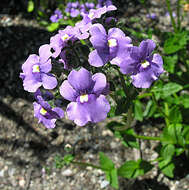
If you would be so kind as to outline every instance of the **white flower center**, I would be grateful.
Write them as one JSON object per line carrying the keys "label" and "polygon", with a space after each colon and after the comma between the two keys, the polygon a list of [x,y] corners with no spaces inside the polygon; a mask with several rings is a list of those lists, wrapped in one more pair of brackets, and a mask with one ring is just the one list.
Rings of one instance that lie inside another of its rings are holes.
{"label": "white flower center", "polygon": [[70,38],[68,34],[65,34],[60,38],[64,41]]}
{"label": "white flower center", "polygon": [[143,68],[147,68],[150,64],[149,62],[145,60],[145,61],[141,63],[141,64]]}
{"label": "white flower center", "polygon": [[41,71],[40,70],[39,65],[34,65],[32,68],[33,73],[37,73]]}
{"label": "white flower center", "polygon": [[108,45],[109,47],[113,47],[117,46],[117,40],[115,39],[109,39],[108,41]]}
{"label": "white flower center", "polygon": [[91,19],[93,19],[94,13],[95,12],[92,12],[88,14],[88,17]]}
{"label": "white flower center", "polygon": [[40,114],[44,115],[48,112],[43,108],[41,108],[40,110]]}
{"label": "white flower center", "polygon": [[89,100],[88,95],[89,94],[84,94],[80,96],[80,101],[81,103],[88,102],[88,98]]}

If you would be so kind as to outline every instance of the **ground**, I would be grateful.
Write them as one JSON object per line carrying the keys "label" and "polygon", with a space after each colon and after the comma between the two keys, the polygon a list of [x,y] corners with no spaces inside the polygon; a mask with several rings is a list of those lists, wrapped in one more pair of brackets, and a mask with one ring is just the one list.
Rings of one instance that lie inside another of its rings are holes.
{"label": "ground", "polygon": [[[65,156],[65,145],[71,145],[76,156],[77,160],[98,164],[98,154],[101,150],[108,156],[119,166],[125,161],[138,158],[139,154],[137,151],[124,147],[121,143],[119,139],[114,138],[112,133],[104,127],[108,121],[108,119],[95,126],[77,127],[70,122],[66,120],[59,122],[55,129],[46,129],[43,125],[38,124],[37,120],[33,115],[33,97],[23,90],[22,82],[19,76],[21,70],[21,66],[30,54],[37,53],[40,45],[48,43],[51,35],[53,34],[40,27],[36,21],[23,17],[23,14],[9,15],[11,14],[0,14],[0,49],[1,55],[0,62],[1,66],[0,85],[0,95],[0,189],[5,190],[18,190],[22,189],[29,190],[92,190],[104,189],[109,190],[113,189],[107,183],[104,173],[99,170],[93,170],[89,167],[86,169],[76,166],[65,166],[61,169],[57,169],[54,164],[54,158],[56,155]],[[144,176],[134,180],[120,179],[120,190],[133,190],[137,189],[146,190],[189,190],[189,176],[178,175],[174,179],[170,179],[158,172],[155,168]],[[169,18],[165,18],[165,10],[160,8],[162,6],[158,0],[153,0],[149,11],[157,13],[158,19],[156,24],[163,30],[169,30],[170,26],[170,22]],[[148,160],[156,158],[157,154],[154,150],[158,143],[153,142],[142,142],[143,157]],[[140,16],[147,24],[152,24],[145,16],[147,12],[139,6],[134,7],[134,5],[128,8],[123,17]],[[159,124],[152,127],[151,122],[138,125],[143,133],[155,136],[159,135],[160,128]],[[153,37],[158,41],[157,35]],[[138,15],[133,11],[138,10]]]}

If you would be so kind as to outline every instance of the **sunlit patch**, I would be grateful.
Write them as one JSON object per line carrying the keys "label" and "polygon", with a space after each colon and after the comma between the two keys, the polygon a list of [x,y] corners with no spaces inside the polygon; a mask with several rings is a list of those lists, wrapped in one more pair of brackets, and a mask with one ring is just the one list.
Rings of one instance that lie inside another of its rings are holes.
{"label": "sunlit patch", "polygon": [[41,108],[40,110],[40,114],[44,115],[48,112],[43,108]]}
{"label": "sunlit patch", "polygon": [[108,40],[108,45],[109,47],[113,47],[117,46],[117,40],[115,39],[112,39]]}
{"label": "sunlit patch", "polygon": [[95,12],[92,12],[88,14],[88,17],[91,19],[93,19],[94,13]]}
{"label": "sunlit patch", "polygon": [[88,95],[89,94],[84,94],[80,96],[80,101],[81,103],[88,102],[88,98],[89,100]]}
{"label": "sunlit patch", "polygon": [[41,71],[40,70],[39,65],[34,65],[32,68],[33,73],[37,73]]}
{"label": "sunlit patch", "polygon": [[150,64],[149,62],[145,60],[145,62],[144,60],[141,64],[143,68],[147,68]]}
{"label": "sunlit patch", "polygon": [[60,38],[64,41],[70,38],[68,34],[65,34]]}

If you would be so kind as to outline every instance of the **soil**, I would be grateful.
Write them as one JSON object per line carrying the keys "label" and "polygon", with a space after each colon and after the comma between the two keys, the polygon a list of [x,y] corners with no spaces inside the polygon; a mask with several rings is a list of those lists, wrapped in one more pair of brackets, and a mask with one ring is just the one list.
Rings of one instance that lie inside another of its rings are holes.
{"label": "soil", "polygon": [[[65,147],[70,146],[74,152],[77,160],[98,164],[98,153],[102,151],[113,160],[116,166],[120,166],[124,161],[139,158],[140,155],[138,151],[123,146],[119,139],[113,137],[113,134],[104,126],[108,123],[108,119],[94,126],[78,127],[68,120],[64,120],[57,125],[55,129],[46,129],[43,125],[39,124],[37,120],[33,115],[33,97],[27,92],[23,90],[22,82],[19,76],[22,65],[29,55],[38,53],[39,46],[49,42],[50,37],[53,35],[40,26],[34,19],[27,17],[25,12],[19,12],[22,8],[23,4],[16,7],[16,11],[13,11],[15,1],[12,0],[9,6],[1,3],[2,13],[0,16],[0,69],[1,73],[0,78],[0,145],[0,189],[5,190],[92,190],[104,189],[109,190],[113,189],[107,183],[104,173],[97,169],[93,170],[89,167],[86,169],[73,165],[69,166],[63,166],[62,170],[55,167],[54,157],[58,155],[62,157],[66,154]],[[151,171],[145,175],[134,180],[119,178],[120,186],[120,190],[189,190],[189,171],[184,171],[184,166],[180,167],[181,172],[172,179],[166,177],[158,171],[156,167]],[[166,31],[170,30],[170,19],[165,17],[166,11],[161,7],[165,7],[160,0],[152,0],[149,8],[150,12],[155,12],[158,16],[155,26],[162,30]],[[143,19],[144,25],[151,24],[150,20],[146,18],[147,11],[139,6],[131,3],[121,9],[120,13],[123,19],[134,16]],[[149,160],[154,159],[158,156],[154,149],[158,144],[155,142],[149,142],[143,141],[141,145],[144,159]],[[152,136],[158,136],[161,129],[161,125],[157,123],[145,123],[135,125],[145,134],[149,134]],[[185,20],[185,27],[189,26],[188,22]],[[158,41],[157,35],[153,37]],[[137,14],[134,10],[138,10]]]}

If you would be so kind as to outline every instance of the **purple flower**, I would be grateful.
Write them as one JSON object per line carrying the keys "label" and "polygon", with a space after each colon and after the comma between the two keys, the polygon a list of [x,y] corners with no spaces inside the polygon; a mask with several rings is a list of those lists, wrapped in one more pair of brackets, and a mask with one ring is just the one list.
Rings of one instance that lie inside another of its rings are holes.
{"label": "purple flower", "polygon": [[80,9],[80,5],[78,1],[71,3],[69,2],[66,7],[65,12],[69,13],[71,17],[76,17],[80,14],[79,7]]}
{"label": "purple flower", "polygon": [[153,81],[157,80],[160,75],[164,72],[163,67],[163,62],[162,57],[158,54],[152,54],[153,50],[154,50],[156,45],[153,41],[148,39],[149,40],[145,40],[140,43],[139,47],[132,47],[130,53],[130,57],[128,57],[123,61],[120,64],[120,69],[123,74],[129,74],[131,75],[132,83],[135,87],[140,88],[149,88],[151,85]]}
{"label": "purple flower", "polygon": [[61,108],[57,107],[53,108],[47,103],[49,102],[44,101],[44,100],[39,94],[37,97],[37,101],[33,103],[34,107],[34,116],[38,118],[38,123],[42,123],[41,122],[47,127],[45,128],[54,128],[56,120],[64,117],[64,112]]}
{"label": "purple flower", "polygon": [[78,34],[79,36],[78,29],[76,27],[68,26],[63,30],[59,30],[58,34],[55,34],[57,35],[51,37],[50,41],[50,45],[51,47],[54,51],[54,54],[53,52],[52,57],[56,58],[57,57],[58,57],[61,52],[63,48],[67,46],[67,42],[69,41],[73,42],[72,43],[78,39],[77,36]]}
{"label": "purple flower", "polygon": [[82,67],[79,71],[73,70],[72,70],[68,76],[68,80],[65,80],[60,87],[60,94],[67,100],[68,100],[72,102],[68,104],[67,109],[67,114],[69,119],[74,121],[77,125],[82,126],[83,126],[89,122],[95,123],[104,120],[107,116],[108,111],[109,113],[110,107],[110,106],[105,96],[107,92],[107,84],[105,75],[101,73],[97,73],[93,75],[92,76],[90,72],[83,68]]}
{"label": "purple flower", "polygon": [[107,7],[105,6],[101,8],[95,9],[90,9],[88,14],[84,14],[83,12],[83,17],[82,21],[76,23],[76,27],[81,31],[81,33],[85,34],[85,36],[87,36],[86,32],[87,34],[90,28],[91,28],[93,23],[92,23],[95,19],[99,18],[104,14],[107,12],[112,11],[118,9],[115,6],[111,5]]}
{"label": "purple flower", "polygon": [[[166,12],[165,16],[168,17],[170,16],[169,12]],[[176,17],[176,13],[174,12],[172,12],[173,17]]]}
{"label": "purple flower", "polygon": [[86,2],[85,5],[88,9],[92,9],[95,8],[95,4],[93,3]]}
{"label": "purple flower", "polygon": [[151,14],[147,14],[146,17],[150,19],[155,20],[157,17],[156,13],[149,13]]}
{"label": "purple flower", "polygon": [[92,44],[95,49],[89,55],[89,62],[92,66],[99,67],[100,67],[106,64],[107,62],[112,60],[113,65],[114,64],[114,60],[113,59],[120,56],[124,53],[124,57],[125,56],[125,52],[128,51],[129,47],[131,47],[131,40],[130,38],[125,36],[124,32],[117,28],[113,28],[108,31],[108,35],[106,32],[104,28],[101,24],[95,24],[90,28],[90,32],[91,36],[90,40]]}
{"label": "purple flower", "polygon": [[108,6],[112,5],[112,0],[98,0],[97,8],[98,7],[99,8],[104,6]]}
{"label": "purple flower", "polygon": [[39,88],[34,94],[36,100],[37,100],[37,96],[40,96],[46,101],[52,100],[54,97],[52,93],[48,91],[44,91],[46,92],[40,90]]}
{"label": "purple flower", "polygon": [[46,89],[54,89],[57,85],[57,81],[55,77],[51,74],[49,72],[51,71],[52,67],[50,57],[52,54],[50,51],[51,47],[47,44],[42,46],[39,49],[39,56],[38,56],[34,54],[30,55],[26,61],[22,66],[23,73],[20,74],[20,76],[23,80],[23,85],[25,90],[29,92],[36,92],[39,87],[42,86]]}
{"label": "purple flower", "polygon": [[55,10],[54,14],[50,17],[50,20],[53,22],[58,22],[60,18],[61,19],[63,16],[60,10],[56,9],[58,10]]}

